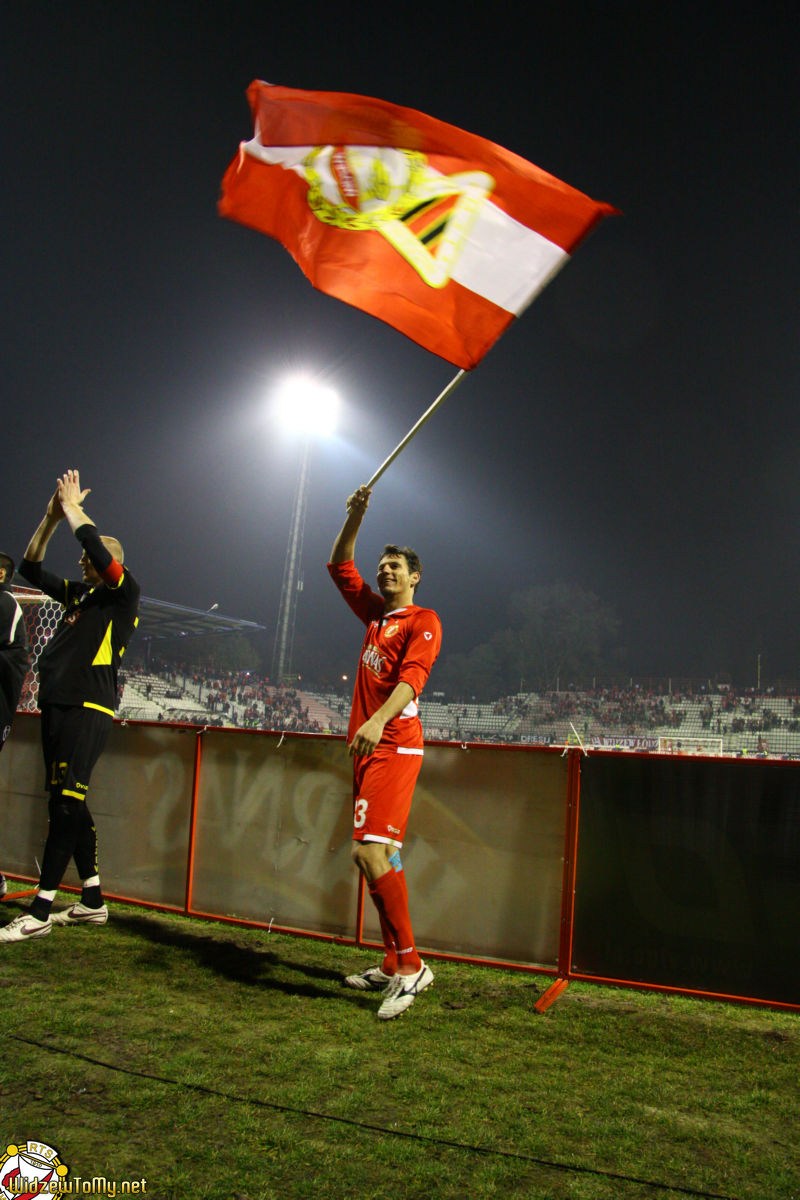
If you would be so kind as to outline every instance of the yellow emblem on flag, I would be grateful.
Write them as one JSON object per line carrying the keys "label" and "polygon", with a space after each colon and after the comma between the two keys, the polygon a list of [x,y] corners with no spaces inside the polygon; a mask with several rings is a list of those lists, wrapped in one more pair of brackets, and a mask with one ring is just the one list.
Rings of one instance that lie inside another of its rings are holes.
{"label": "yellow emblem on flag", "polygon": [[302,170],[309,185],[308,202],[313,214],[323,223],[354,231],[372,230],[381,234],[432,288],[443,288],[449,279],[489,193],[495,185],[492,176],[480,170],[445,175],[430,166],[425,155],[415,151],[375,146],[317,146],[303,159]]}

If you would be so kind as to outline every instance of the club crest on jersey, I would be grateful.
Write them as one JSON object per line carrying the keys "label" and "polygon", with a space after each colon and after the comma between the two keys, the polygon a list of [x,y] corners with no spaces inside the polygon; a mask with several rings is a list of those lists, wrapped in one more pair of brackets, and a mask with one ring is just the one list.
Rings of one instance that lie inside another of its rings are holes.
{"label": "club crest on jersey", "polygon": [[379,678],[382,673],[385,661],[375,646],[371,644],[364,649],[361,661],[364,666]]}
{"label": "club crest on jersey", "polygon": [[400,628],[399,623],[395,622],[395,623],[389,626],[383,631],[383,635],[385,638],[389,638],[393,636]]}

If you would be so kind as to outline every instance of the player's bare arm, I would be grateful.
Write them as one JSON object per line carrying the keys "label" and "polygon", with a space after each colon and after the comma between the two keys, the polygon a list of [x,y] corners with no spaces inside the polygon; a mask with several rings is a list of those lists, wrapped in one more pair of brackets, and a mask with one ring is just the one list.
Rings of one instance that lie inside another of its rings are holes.
{"label": "player's bare arm", "polygon": [[379,744],[386,724],[400,713],[415,697],[414,689],[407,683],[399,682],[385,702],[356,732],[348,748],[349,754],[363,756],[372,754]]}
{"label": "player's bare arm", "polygon": [[28,562],[41,562],[44,557],[49,540],[65,514],[62,508],[57,487],[49,501],[45,515],[33,535],[26,549],[24,556]]}
{"label": "player's bare arm", "polygon": [[348,498],[346,503],[347,515],[344,523],[334,542],[331,553],[330,562],[336,564],[350,561],[354,558],[355,546],[358,533],[369,503],[371,491],[363,484]]}

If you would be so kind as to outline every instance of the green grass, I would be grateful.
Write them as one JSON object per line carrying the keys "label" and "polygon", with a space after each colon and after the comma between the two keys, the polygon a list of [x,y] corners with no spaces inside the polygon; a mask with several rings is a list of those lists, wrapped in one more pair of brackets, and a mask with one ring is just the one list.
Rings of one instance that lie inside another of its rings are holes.
{"label": "green grass", "polygon": [[524,1195],[539,1200],[634,1200],[639,1197],[722,1196],[745,1200],[800,1200],[799,1104],[800,1018],[793,1014],[573,983],[546,1015],[536,1015],[532,1005],[550,981],[545,977],[435,962],[436,982],[399,1021],[380,1023],[374,1017],[379,999],[342,989],[341,974],[372,962],[373,956],[343,946],[114,906],[108,927],[59,929],[38,942],[0,947],[0,1147],[36,1139],[56,1147],[74,1179],[147,1180],[147,1195],[162,1200],[290,1200],[335,1197],[470,1200]]}

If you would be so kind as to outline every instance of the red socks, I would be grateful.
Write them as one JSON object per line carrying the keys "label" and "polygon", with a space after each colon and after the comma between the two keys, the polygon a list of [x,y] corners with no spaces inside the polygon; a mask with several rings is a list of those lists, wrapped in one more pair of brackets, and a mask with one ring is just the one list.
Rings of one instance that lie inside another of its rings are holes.
{"label": "red socks", "polygon": [[367,884],[368,888],[377,912],[380,924],[382,938],[386,952],[380,969],[387,975],[394,975],[397,970],[397,955],[393,936],[384,913],[384,906],[382,900],[377,899],[373,892],[373,885]]}
{"label": "red socks", "polygon": [[378,913],[386,954],[382,968],[386,974],[394,974],[399,967],[410,967],[417,972],[421,967],[421,961],[415,949],[413,933],[408,908],[408,898],[404,872],[391,869],[367,887]]}

